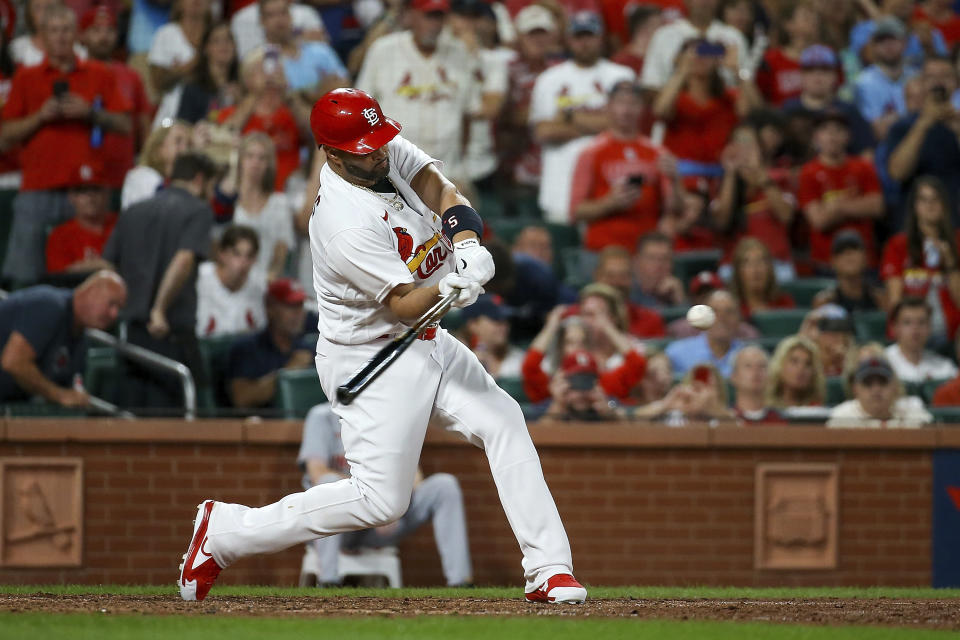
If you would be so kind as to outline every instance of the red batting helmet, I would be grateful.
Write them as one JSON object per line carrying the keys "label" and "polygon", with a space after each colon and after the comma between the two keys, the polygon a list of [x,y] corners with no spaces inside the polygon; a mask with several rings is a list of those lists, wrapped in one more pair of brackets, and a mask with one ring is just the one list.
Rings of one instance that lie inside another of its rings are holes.
{"label": "red batting helmet", "polygon": [[356,154],[368,154],[380,148],[394,138],[401,130],[400,124],[393,120],[384,116],[378,103],[373,97],[361,90],[349,88],[341,88],[328,92],[315,103],[311,112],[310,123],[314,137],[318,145],[323,145]]}

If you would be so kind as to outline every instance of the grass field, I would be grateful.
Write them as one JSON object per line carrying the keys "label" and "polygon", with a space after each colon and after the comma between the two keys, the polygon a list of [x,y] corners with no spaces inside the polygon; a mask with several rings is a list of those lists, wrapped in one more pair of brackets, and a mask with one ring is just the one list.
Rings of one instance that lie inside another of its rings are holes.
{"label": "grass field", "polygon": [[[590,587],[590,607],[523,604],[519,588],[437,589],[318,589],[216,586],[204,603],[181,603],[173,586],[22,586],[0,585],[0,639],[46,640],[60,637],[75,640],[174,639],[179,640],[395,639],[606,640],[633,638],[665,640],[728,640],[747,638],[797,640],[937,640],[957,637],[960,621],[960,591],[916,588],[799,588],[750,589],[742,588]],[[735,622],[692,619],[715,610],[725,615],[735,610]],[[780,617],[781,606],[789,606],[793,617]],[[829,617],[835,608],[843,609],[848,617]],[[688,603],[691,620],[683,620]],[[926,613],[927,604],[940,606]]]}

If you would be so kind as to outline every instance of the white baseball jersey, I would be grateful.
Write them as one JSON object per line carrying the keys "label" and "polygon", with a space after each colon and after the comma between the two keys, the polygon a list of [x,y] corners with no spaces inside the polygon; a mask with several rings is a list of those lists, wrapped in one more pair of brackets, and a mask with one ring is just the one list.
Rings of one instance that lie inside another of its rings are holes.
{"label": "white baseball jersey", "polygon": [[[553,120],[562,109],[585,110],[600,110],[606,106],[608,92],[618,81],[635,79],[635,74],[630,68],[604,60],[600,60],[589,68],[568,61],[549,68],[538,77],[533,88],[529,119],[532,126],[540,122]],[[560,144],[545,144],[542,148],[542,169],[538,203],[543,210],[547,221],[569,225],[570,190],[577,157],[593,137],[583,136]]]}
{"label": "white baseball jersey", "polygon": [[426,58],[415,46],[411,32],[404,31],[380,37],[370,46],[355,86],[369,93],[378,100],[385,114],[403,123],[405,135],[427,153],[445,163],[448,175],[462,176],[465,151],[463,147],[464,115],[478,111],[479,105],[478,62],[466,50],[460,42],[445,31],[441,35],[436,51]]}
{"label": "white baseball jersey", "polygon": [[199,264],[196,287],[197,291],[197,336],[206,337],[252,332],[263,328],[266,324],[264,297],[267,287],[265,274],[252,270],[242,287],[235,292],[227,289],[216,274],[216,264],[210,260]]}
{"label": "white baseball jersey", "polygon": [[390,161],[389,178],[400,193],[403,207],[399,212],[389,204],[392,194],[379,195],[347,182],[326,165],[321,169],[319,193],[309,227],[315,290],[319,308],[319,333],[328,341],[341,344],[359,344],[404,331],[405,327],[382,301],[398,285],[415,282],[419,286],[436,284],[445,275],[454,270],[452,244],[442,232],[440,218],[423,203],[409,183],[423,167],[436,161],[404,138],[397,136],[387,145]]}

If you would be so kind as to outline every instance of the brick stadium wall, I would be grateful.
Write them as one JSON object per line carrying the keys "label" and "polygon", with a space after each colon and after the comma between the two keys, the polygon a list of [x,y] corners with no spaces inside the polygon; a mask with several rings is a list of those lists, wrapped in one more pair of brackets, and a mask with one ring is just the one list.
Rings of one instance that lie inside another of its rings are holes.
{"label": "brick stadium wall", "polygon": [[[819,428],[718,429],[560,426],[533,428],[547,476],[570,535],[578,577],[593,584],[738,585],[930,585],[931,449],[960,446],[960,430],[888,431],[829,431]],[[145,421],[136,423],[9,420],[0,425],[0,457],[78,457],[84,460],[85,492],[84,566],[76,569],[0,570],[0,581],[7,583],[172,583],[189,535],[194,505],[207,496],[252,505],[265,504],[299,488],[300,477],[293,465],[301,426],[296,423],[262,423]],[[753,569],[754,473],[757,462],[834,462],[840,464],[840,540],[838,569],[828,571],[762,571]],[[480,584],[521,584],[520,554],[504,517],[483,453],[442,433],[429,436],[421,462],[426,473],[444,471],[457,474],[465,493],[476,581]],[[243,560],[222,575],[222,583],[296,585],[302,550],[294,550]],[[401,545],[404,581],[411,586],[443,583],[429,526]]]}

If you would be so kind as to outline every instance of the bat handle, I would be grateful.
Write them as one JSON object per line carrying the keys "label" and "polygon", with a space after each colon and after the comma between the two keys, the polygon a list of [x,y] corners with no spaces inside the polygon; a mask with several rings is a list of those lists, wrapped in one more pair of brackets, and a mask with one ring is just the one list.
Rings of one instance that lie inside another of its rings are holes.
{"label": "bat handle", "polygon": [[346,385],[342,385],[338,387],[336,394],[337,399],[340,404],[346,405],[350,405],[357,395],[349,389]]}

